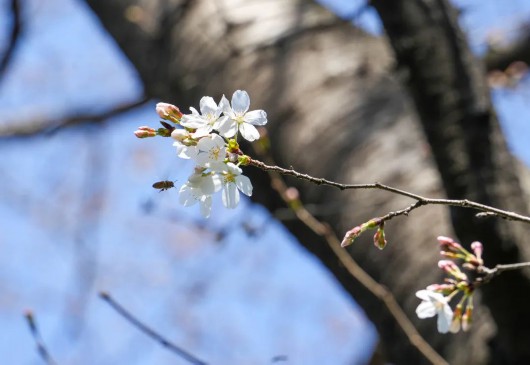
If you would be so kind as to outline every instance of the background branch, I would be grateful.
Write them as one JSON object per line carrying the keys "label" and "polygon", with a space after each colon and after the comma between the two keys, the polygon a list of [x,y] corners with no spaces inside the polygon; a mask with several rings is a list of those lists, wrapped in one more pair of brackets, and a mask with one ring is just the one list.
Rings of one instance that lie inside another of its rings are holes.
{"label": "background branch", "polygon": [[14,57],[16,47],[18,45],[22,29],[21,12],[19,0],[11,0],[12,27],[7,46],[5,49],[5,51],[0,60],[0,83],[5,75],[8,68]]}
{"label": "background branch", "polygon": [[27,311],[24,315],[25,317],[31,333],[37,347],[38,352],[40,356],[47,365],[54,365],[58,364],[53,360],[43,340],[37,325],[33,314],[31,311]]}
{"label": "background branch", "polygon": [[153,339],[161,345],[185,360],[192,364],[199,365],[205,365],[207,364],[168,340],[141,322],[134,316],[116,301],[106,292],[101,292],[99,296],[124,318],[128,321],[142,332]]}

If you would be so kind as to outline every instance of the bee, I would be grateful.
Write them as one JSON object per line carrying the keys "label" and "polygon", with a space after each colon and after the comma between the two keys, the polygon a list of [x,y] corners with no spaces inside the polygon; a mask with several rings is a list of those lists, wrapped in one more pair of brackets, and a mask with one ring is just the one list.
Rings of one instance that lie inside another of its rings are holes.
{"label": "bee", "polygon": [[152,185],[153,188],[158,189],[159,189],[160,192],[174,188],[174,183],[173,181],[165,180],[164,181],[160,181],[156,182]]}

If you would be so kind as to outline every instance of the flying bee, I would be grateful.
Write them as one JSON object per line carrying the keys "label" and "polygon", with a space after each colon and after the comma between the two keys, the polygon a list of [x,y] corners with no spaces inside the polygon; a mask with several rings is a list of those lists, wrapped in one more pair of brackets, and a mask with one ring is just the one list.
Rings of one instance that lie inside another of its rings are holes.
{"label": "flying bee", "polygon": [[159,189],[160,192],[174,188],[174,183],[173,181],[165,180],[164,181],[160,181],[156,182],[152,185],[153,188],[158,189]]}

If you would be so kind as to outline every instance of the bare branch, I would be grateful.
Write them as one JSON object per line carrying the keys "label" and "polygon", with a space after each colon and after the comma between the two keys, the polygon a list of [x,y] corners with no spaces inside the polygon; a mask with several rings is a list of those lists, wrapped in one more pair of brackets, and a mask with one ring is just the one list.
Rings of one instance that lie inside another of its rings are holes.
{"label": "bare branch", "polygon": [[382,190],[414,199],[417,201],[404,209],[392,212],[380,218],[383,221],[389,220],[397,216],[403,215],[407,215],[413,210],[426,205],[440,205],[465,208],[473,209],[503,218],[515,221],[519,221],[530,224],[530,217],[513,212],[507,211],[465,199],[458,200],[450,199],[439,199],[429,198],[383,184],[378,182],[367,184],[343,184],[320,178],[313,177],[309,175],[298,172],[291,168],[286,169],[276,166],[271,166],[256,160],[251,160],[250,165],[257,167],[265,171],[273,171],[285,175],[289,175],[319,185],[325,185],[335,187],[342,190],[357,189],[375,189]]}
{"label": "bare branch", "polygon": [[0,138],[21,137],[29,137],[46,133],[54,133],[63,128],[67,127],[71,127],[82,124],[89,123],[100,123],[120,114],[134,109],[144,105],[151,100],[145,96],[137,100],[119,105],[109,110],[98,113],[87,113],[71,116],[55,121],[45,120],[35,121],[31,123],[24,123],[20,122],[0,126]]}
{"label": "bare branch", "polygon": [[33,338],[37,347],[38,352],[40,356],[46,364],[50,365],[54,365],[58,364],[54,361],[46,347],[36,323],[33,313],[31,311],[27,311],[24,315],[29,327]]}
{"label": "bare branch", "polygon": [[[287,175],[291,175],[299,177],[303,175],[305,179],[320,181],[323,184],[341,188],[342,184],[334,183],[324,179],[319,179],[313,178],[307,175],[298,173],[292,169],[287,170],[274,166],[270,166],[258,161],[252,160],[250,164],[262,168],[265,166],[271,168],[263,169],[268,171],[271,181],[272,188],[277,191],[281,198],[296,215],[298,219],[316,234],[323,238],[327,243],[340,262],[346,269],[351,276],[355,279],[386,306],[390,314],[415,348],[430,362],[437,365],[448,364],[425,340],[416,329],[414,325],[409,319],[395,298],[389,290],[379,283],[360,267],[350,254],[342,248],[340,240],[330,227],[325,223],[320,221],[305,208],[302,202],[297,198],[294,202],[288,193],[288,187],[280,175],[285,171]],[[257,145],[254,149],[270,163],[274,163],[271,155]]]}
{"label": "bare branch", "polygon": [[21,14],[19,0],[11,0],[11,10],[13,21],[10,38],[4,54],[0,60],[0,82],[7,70],[13,58],[15,50],[19,41],[22,28],[21,23]]}
{"label": "bare branch", "polygon": [[116,301],[106,292],[101,292],[99,297],[106,302],[123,317],[134,326],[166,348],[192,364],[199,365],[205,365],[207,364],[168,340],[141,322]]}

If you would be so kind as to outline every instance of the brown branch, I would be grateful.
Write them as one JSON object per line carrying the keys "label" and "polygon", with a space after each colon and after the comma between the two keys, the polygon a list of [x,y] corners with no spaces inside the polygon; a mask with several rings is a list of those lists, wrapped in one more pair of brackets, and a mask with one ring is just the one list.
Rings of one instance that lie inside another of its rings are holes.
{"label": "brown branch", "polygon": [[[341,247],[341,243],[338,237],[328,225],[320,221],[306,209],[299,199],[293,200],[288,193],[288,187],[281,177],[282,173],[302,178],[313,182],[317,181],[323,184],[341,188],[347,185],[335,183],[324,179],[314,178],[308,175],[298,173],[292,169],[287,170],[274,166],[269,166],[259,161],[252,160],[251,165],[262,168],[268,172],[271,179],[271,187],[277,191],[281,198],[293,211],[299,220],[315,233],[326,241],[340,262],[346,269],[348,273],[386,306],[389,312],[414,347],[430,362],[437,365],[448,364],[425,340],[416,329],[390,291],[380,284],[358,265],[351,255]],[[258,146],[254,148],[270,163],[274,163],[271,156]],[[405,192],[408,196],[413,194]],[[392,188],[392,190],[401,190]]]}
{"label": "brown branch", "polygon": [[481,268],[482,272],[486,274],[481,280],[483,283],[487,283],[495,277],[506,271],[517,270],[530,267],[530,261],[521,263],[497,265],[492,269],[484,267]]}
{"label": "brown branch", "polygon": [[11,10],[13,21],[13,25],[12,27],[8,45],[7,46],[4,54],[0,61],[0,81],[5,75],[8,68],[14,57],[15,50],[19,42],[22,28],[21,15],[19,0],[11,0]]}
{"label": "brown branch", "polygon": [[36,323],[33,313],[31,311],[27,311],[24,315],[28,324],[31,333],[37,347],[37,351],[44,362],[49,365],[54,365],[58,364],[54,361],[46,347]]}
{"label": "brown branch", "polygon": [[117,302],[106,292],[101,292],[99,296],[123,317],[142,332],[156,341],[161,345],[185,360],[192,364],[199,365],[205,365],[207,364],[168,340],[140,321]]}
{"label": "brown branch", "polygon": [[27,124],[22,122],[0,125],[0,138],[21,137],[29,137],[41,134],[50,133],[54,133],[63,128],[67,127],[71,127],[87,123],[100,123],[105,121],[120,114],[137,108],[144,105],[151,100],[145,96],[137,100],[119,105],[109,110],[97,113],[83,113],[54,121],[46,120],[35,121]]}
{"label": "brown branch", "polygon": [[344,184],[320,178],[313,177],[309,175],[300,173],[291,168],[286,169],[276,166],[271,166],[256,160],[251,160],[250,165],[257,167],[265,171],[273,171],[285,175],[289,175],[319,185],[325,185],[335,187],[342,190],[357,189],[375,189],[382,190],[414,199],[417,201],[405,209],[389,213],[381,218],[384,221],[389,220],[397,216],[403,215],[407,215],[413,210],[426,205],[440,205],[465,208],[473,209],[484,212],[514,221],[519,221],[530,224],[530,217],[513,212],[507,211],[465,199],[458,200],[452,199],[439,199],[429,198],[377,182],[366,184]]}

